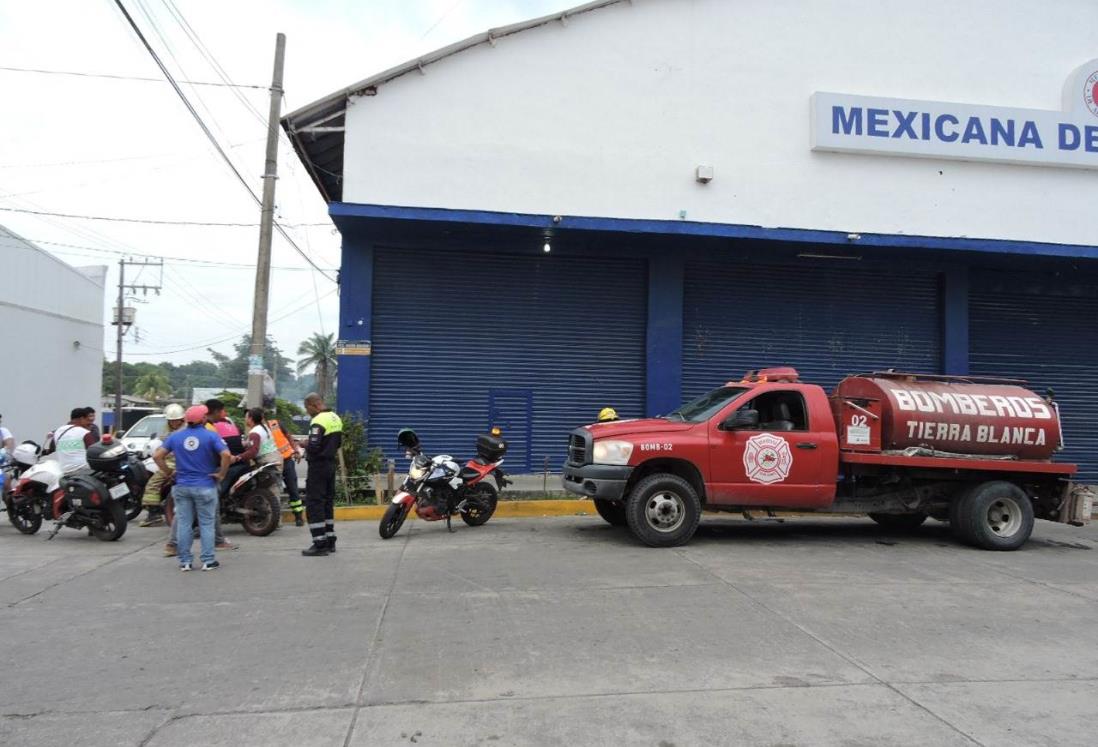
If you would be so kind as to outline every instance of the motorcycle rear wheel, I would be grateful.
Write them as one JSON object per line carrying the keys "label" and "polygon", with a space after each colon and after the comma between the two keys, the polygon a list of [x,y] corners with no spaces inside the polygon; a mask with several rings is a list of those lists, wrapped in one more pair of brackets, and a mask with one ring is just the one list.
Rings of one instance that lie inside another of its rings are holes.
{"label": "motorcycle rear wheel", "polygon": [[268,536],[278,528],[281,517],[281,509],[278,497],[268,491],[254,490],[243,497],[241,503],[244,514],[242,523],[246,532],[253,536]]}
{"label": "motorcycle rear wheel", "polygon": [[17,511],[12,503],[8,502],[6,507],[8,518],[11,523],[20,533],[32,535],[38,532],[42,523],[42,517],[40,514],[28,513],[24,514]]}
{"label": "motorcycle rear wheel", "polygon": [[113,501],[101,509],[101,516],[104,526],[100,527],[90,526],[89,530],[93,536],[102,541],[116,541],[123,536],[127,527],[127,521],[125,507],[121,502]]}
{"label": "motorcycle rear wheel", "polygon": [[486,482],[482,481],[469,489],[465,499],[467,503],[465,511],[461,511],[461,518],[468,526],[480,526],[486,523],[494,513],[498,503],[498,492],[494,487]]}
{"label": "motorcycle rear wheel", "polygon": [[379,534],[382,539],[388,539],[394,536],[400,529],[411,507],[411,502],[407,503],[391,503],[386,510],[379,525]]}
{"label": "motorcycle rear wheel", "polygon": [[128,521],[133,521],[141,513],[144,508],[142,498],[142,494],[133,490],[133,486],[128,484],[130,491],[125,500],[126,517]]}

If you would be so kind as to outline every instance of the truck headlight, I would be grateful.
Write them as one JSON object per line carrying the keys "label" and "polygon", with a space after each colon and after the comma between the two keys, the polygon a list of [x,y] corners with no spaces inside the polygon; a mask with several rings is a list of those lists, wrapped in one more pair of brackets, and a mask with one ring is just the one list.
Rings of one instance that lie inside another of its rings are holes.
{"label": "truck headlight", "polygon": [[593,451],[593,462],[598,464],[621,465],[627,464],[631,456],[634,446],[631,442],[613,440],[600,440],[594,442]]}

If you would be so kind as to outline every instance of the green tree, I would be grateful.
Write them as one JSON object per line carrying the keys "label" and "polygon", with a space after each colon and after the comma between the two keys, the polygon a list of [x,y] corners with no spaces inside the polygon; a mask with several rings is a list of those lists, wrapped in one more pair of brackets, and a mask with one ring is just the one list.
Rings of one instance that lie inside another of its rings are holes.
{"label": "green tree", "polygon": [[172,396],[173,391],[168,376],[162,371],[157,369],[144,372],[134,384],[133,392],[138,396],[155,402]]}
{"label": "green tree", "polygon": [[[287,400],[276,397],[273,413],[270,409],[265,411],[267,417],[273,417],[279,420],[289,433],[294,434],[297,430],[293,418],[304,414],[303,410]],[[244,431],[244,415],[245,409],[241,405],[242,399],[240,395],[226,391],[217,395],[218,399],[225,403],[227,415],[235,422],[242,432]]]}
{"label": "green tree", "polygon": [[315,373],[317,384],[317,393],[325,400],[332,389],[337,373],[337,359],[335,347],[334,334],[325,335],[315,332],[311,337],[300,344],[297,351],[299,356],[305,356],[297,361],[297,371],[299,375],[306,373],[311,367]]}

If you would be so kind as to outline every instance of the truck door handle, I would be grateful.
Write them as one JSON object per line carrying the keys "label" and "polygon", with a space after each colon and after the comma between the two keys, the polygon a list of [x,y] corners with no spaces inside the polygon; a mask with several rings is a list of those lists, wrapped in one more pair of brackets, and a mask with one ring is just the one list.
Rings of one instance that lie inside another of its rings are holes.
{"label": "truck door handle", "polygon": [[797,444],[797,448],[802,449],[816,449],[818,444],[811,442],[801,442]]}

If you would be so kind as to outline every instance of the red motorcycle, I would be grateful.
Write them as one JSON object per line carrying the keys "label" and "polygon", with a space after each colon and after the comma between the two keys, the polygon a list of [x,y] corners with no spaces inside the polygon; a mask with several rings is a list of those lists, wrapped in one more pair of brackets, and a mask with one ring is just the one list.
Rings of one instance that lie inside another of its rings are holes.
{"label": "red motorcycle", "polygon": [[389,505],[379,525],[381,539],[389,539],[397,533],[413,507],[418,517],[426,521],[446,520],[448,530],[452,532],[451,517],[458,514],[468,526],[482,526],[492,517],[498,502],[498,491],[510,484],[501,467],[507,447],[498,430],[477,437],[477,457],[469,460],[463,469],[450,455],[424,456],[417,434],[409,428],[398,432],[397,441],[412,461],[407,478]]}

